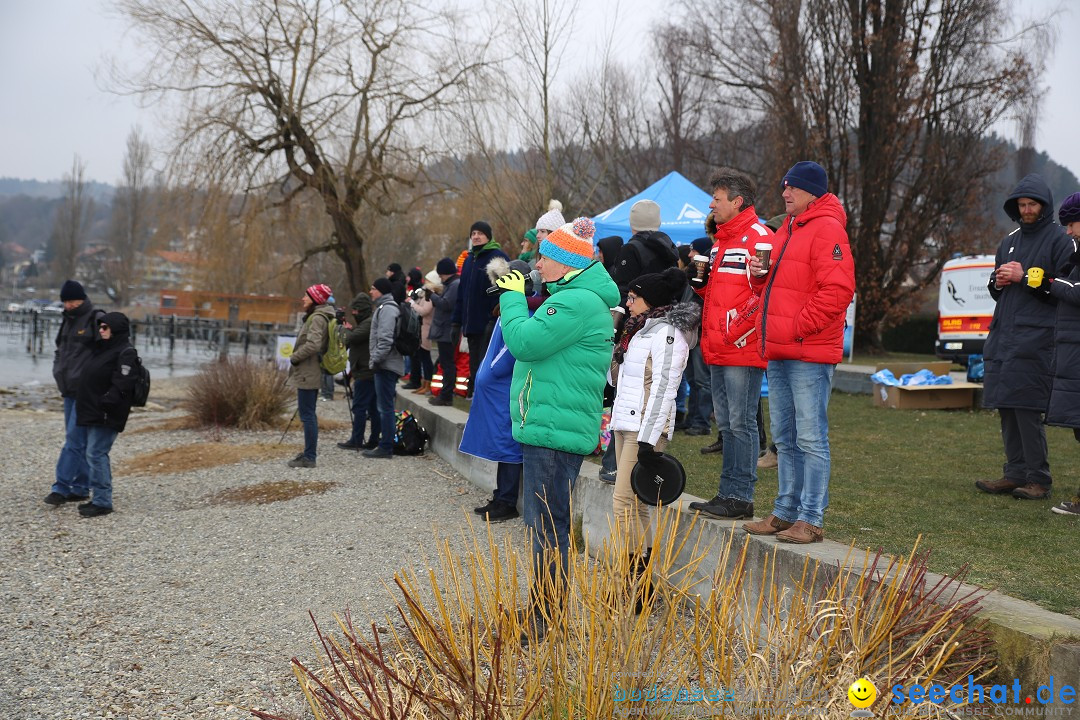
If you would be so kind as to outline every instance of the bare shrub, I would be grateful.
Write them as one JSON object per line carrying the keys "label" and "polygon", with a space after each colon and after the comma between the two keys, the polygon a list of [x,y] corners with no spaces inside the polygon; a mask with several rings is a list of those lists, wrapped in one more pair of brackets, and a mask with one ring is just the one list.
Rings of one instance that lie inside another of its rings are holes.
{"label": "bare shrub", "polygon": [[245,359],[228,359],[205,365],[189,385],[187,395],[182,405],[201,426],[234,427],[247,430],[270,428],[276,424],[280,417],[288,408],[292,395],[285,385],[286,376],[272,365],[256,363]]}
{"label": "bare shrub", "polygon": [[[889,560],[870,555],[835,566],[806,561],[800,577],[781,578],[774,558],[767,561],[760,577],[753,577],[746,561],[749,537],[736,544],[734,532],[718,550],[703,546],[696,522],[677,530],[674,512],[663,512],[649,567],[658,591],[646,597],[645,612],[633,614],[641,580],[632,583],[626,545],[609,539],[595,561],[586,553],[572,554],[569,590],[561,609],[549,617],[543,639],[514,611],[526,605],[530,552],[516,550],[513,540],[483,542],[466,534],[469,551],[459,555],[441,541],[437,563],[421,572],[401,571],[394,579],[401,596],[396,626],[387,631],[372,623],[368,632],[354,626],[348,614],[339,619],[336,634],[315,626],[323,657],[316,666],[293,658],[293,668],[315,717],[348,719],[431,718],[606,718],[627,716],[680,717],[702,712],[736,716],[846,718],[851,711],[846,688],[864,675],[879,687],[876,716],[887,706],[890,685],[937,682],[945,686],[972,675],[981,680],[989,666],[985,633],[975,616],[979,598],[964,593],[955,577],[932,582],[926,577],[926,552]],[[894,717],[945,717],[946,707],[905,704],[888,707]],[[716,557],[712,590],[700,595],[698,569]],[[273,714],[252,708],[254,716],[269,720]]]}

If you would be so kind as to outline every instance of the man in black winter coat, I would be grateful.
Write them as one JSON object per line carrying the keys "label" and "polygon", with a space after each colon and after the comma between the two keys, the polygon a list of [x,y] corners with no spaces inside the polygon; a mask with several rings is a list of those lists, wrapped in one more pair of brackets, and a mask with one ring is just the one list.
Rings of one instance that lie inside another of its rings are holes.
{"label": "man in black winter coat", "polygon": [[997,303],[984,349],[985,370],[983,405],[999,411],[1006,458],[1001,479],[975,482],[980,491],[995,494],[1009,494],[1020,499],[1044,499],[1050,495],[1052,480],[1049,468],[1045,430],[1041,417],[1049,402],[1054,341],[1055,298],[1044,293],[1033,293],[1028,272],[1033,267],[1055,275],[1067,262],[1074,248],[1063,228],[1054,221],[1054,202],[1048,186],[1039,175],[1031,174],[1021,180],[1004,203],[1004,211],[1020,226],[1002,241],[996,255],[995,270],[988,282],[989,291]]}
{"label": "man in black winter coat", "polygon": [[659,231],[661,223],[661,207],[652,200],[640,200],[632,206],[629,216],[630,229],[633,235],[622,248],[615,263],[613,277],[618,287],[623,303],[619,306],[624,308],[629,284],[643,274],[660,273],[667,268],[676,267],[678,263],[678,253],[676,247],[667,234]]}
{"label": "man in black winter coat", "polygon": [[64,307],[61,325],[57,335],[53,366],[53,375],[63,400],[65,427],[65,441],[56,465],[55,480],[50,492],[44,499],[47,504],[58,506],[67,502],[86,500],[89,496],[89,471],[86,458],[87,430],[77,424],[76,397],[83,368],[91,354],[93,345],[98,336],[96,319],[103,313],[95,310],[80,282],[68,279],[61,288],[60,297]]}

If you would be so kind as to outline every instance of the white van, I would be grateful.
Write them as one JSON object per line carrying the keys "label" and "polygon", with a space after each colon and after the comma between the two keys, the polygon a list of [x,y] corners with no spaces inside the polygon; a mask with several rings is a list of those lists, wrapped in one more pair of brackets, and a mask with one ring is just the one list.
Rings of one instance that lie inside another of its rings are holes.
{"label": "white van", "polygon": [[995,266],[995,255],[972,255],[952,259],[944,264],[940,277],[938,335],[935,345],[935,353],[938,357],[966,364],[967,357],[972,354],[981,354],[996,304],[989,292],[988,283]]}

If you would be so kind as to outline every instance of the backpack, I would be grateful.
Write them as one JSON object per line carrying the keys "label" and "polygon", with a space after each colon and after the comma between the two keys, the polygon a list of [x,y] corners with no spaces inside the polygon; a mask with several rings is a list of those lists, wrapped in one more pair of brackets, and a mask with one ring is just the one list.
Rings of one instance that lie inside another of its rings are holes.
{"label": "backpack", "polygon": [[151,381],[150,371],[143,364],[141,358],[137,357],[135,368],[135,383],[132,390],[131,405],[134,407],[145,407],[147,403],[150,391]]}
{"label": "backpack", "polygon": [[399,314],[395,331],[394,348],[403,356],[408,357],[414,354],[421,346],[422,320],[408,302],[399,303]]}
{"label": "backpack", "polygon": [[345,370],[348,358],[348,352],[344,340],[344,330],[339,326],[336,316],[327,323],[327,342],[325,351],[321,355],[319,364],[322,369],[331,375],[335,375]]}
{"label": "backpack", "polygon": [[393,450],[394,455],[418,455],[423,454],[425,445],[430,438],[429,434],[420,426],[415,417],[408,411],[396,412],[396,425]]}

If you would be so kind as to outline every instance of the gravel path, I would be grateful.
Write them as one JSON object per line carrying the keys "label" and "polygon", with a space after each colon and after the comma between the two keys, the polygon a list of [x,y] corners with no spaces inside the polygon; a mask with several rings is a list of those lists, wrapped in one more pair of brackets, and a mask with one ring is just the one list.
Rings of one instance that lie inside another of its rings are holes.
{"label": "gravel path", "polygon": [[[43,504],[62,439],[62,414],[40,409],[0,410],[0,462],[9,499],[0,522],[0,719],[130,718],[249,718],[234,705],[254,706],[309,718],[289,663],[291,657],[315,658],[309,609],[324,628],[335,614],[350,609],[358,626],[382,620],[394,605],[386,586],[401,567],[427,564],[437,535],[462,548],[470,532],[465,518],[485,495],[431,452],[422,457],[372,461],[332,446],[345,432],[321,432],[319,466],[317,470],[289,470],[280,459],[243,463],[170,475],[117,477],[114,481],[115,514],[95,519],[81,519],[72,503],[56,509]],[[327,492],[266,504],[224,504],[210,499],[221,490],[294,477],[337,483]],[[210,439],[195,431],[123,433],[113,448],[113,463],[152,451]],[[155,387],[154,399],[166,406],[134,415],[128,429],[151,425],[177,413],[166,410],[177,388]],[[224,443],[276,442],[281,432],[229,434]],[[319,416],[347,420],[347,407],[340,399],[319,405]],[[498,533],[521,533],[520,521],[499,526]],[[300,443],[296,424],[285,443]]]}

